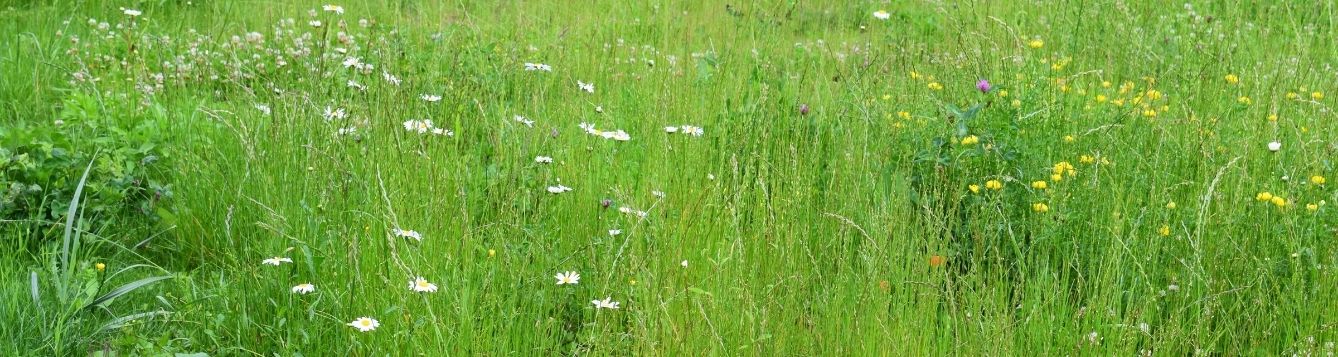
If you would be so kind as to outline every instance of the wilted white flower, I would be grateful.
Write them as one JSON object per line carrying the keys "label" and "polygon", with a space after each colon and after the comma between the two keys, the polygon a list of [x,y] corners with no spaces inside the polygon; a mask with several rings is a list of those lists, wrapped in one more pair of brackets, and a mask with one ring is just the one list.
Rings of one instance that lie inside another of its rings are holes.
{"label": "wilted white flower", "polygon": [[657,190],[653,190],[655,191],[652,191],[652,195],[659,198],[663,198],[665,197],[665,193],[661,191]]}
{"label": "wilted white flower", "polygon": [[383,76],[384,80],[385,80],[393,85],[397,86],[400,85],[401,81],[395,76],[387,72],[383,72]]}
{"label": "wilted white flower", "polygon": [[421,234],[419,232],[411,230],[405,230],[397,228],[392,230],[393,234],[399,237],[410,238],[419,241],[423,239]]}
{"label": "wilted white flower", "polygon": [[360,67],[362,64],[361,60],[357,57],[350,56],[345,59],[342,64],[345,68],[356,67]]}
{"label": "wilted white flower", "polygon": [[355,127],[345,127],[337,130],[336,133],[337,136],[343,136],[355,134],[357,133],[357,128]]}
{"label": "wilted white flower", "polygon": [[132,17],[136,17],[142,15],[142,12],[138,10],[122,8],[122,10],[123,14]]}
{"label": "wilted white flower", "polygon": [[553,160],[553,158],[546,156],[536,156],[535,158],[535,162],[538,163],[551,163]]}
{"label": "wilted white flower", "polygon": [[556,285],[566,285],[577,284],[579,283],[580,275],[572,270],[567,272],[560,272],[554,276],[557,280]]}
{"label": "wilted white flower", "polygon": [[679,130],[679,128],[675,126],[668,126],[664,128],[666,133],[677,133]]}
{"label": "wilted white flower", "polygon": [[619,309],[619,302],[612,301],[610,296],[602,300],[592,300],[592,302],[595,306],[595,308],[600,309]]}
{"label": "wilted white flower", "polygon": [[294,262],[289,258],[285,257],[273,257],[262,260],[262,264],[275,266],[279,266],[283,263],[290,263]]}
{"label": "wilted white flower", "polygon": [[436,285],[429,282],[424,278],[420,276],[414,279],[409,282],[409,289],[415,292],[422,292],[433,293],[439,289]]}
{"label": "wilted white flower", "polygon": [[890,13],[886,11],[882,10],[878,10],[873,13],[874,17],[880,20],[886,20],[890,19]]}
{"label": "wilted white flower", "polygon": [[354,89],[361,91],[365,91],[366,89],[367,88],[354,80],[348,80],[347,82],[347,86]]}
{"label": "wilted white flower", "polygon": [[309,25],[313,27],[320,27],[322,26],[322,22],[318,20],[311,20],[310,22],[309,20]]}
{"label": "wilted white flower", "polygon": [[1269,151],[1275,152],[1279,151],[1283,144],[1277,141],[1273,141],[1267,144],[1267,146]]}
{"label": "wilted white flower", "polygon": [[299,294],[305,294],[309,293],[314,292],[315,288],[313,284],[308,283],[304,283],[295,286],[291,288],[291,292]]}
{"label": "wilted white flower", "polygon": [[341,7],[343,6],[335,5],[330,5],[328,4],[323,6],[323,10],[329,12],[334,12],[337,14],[343,14],[345,10]]}
{"label": "wilted white flower", "polygon": [[577,81],[578,87],[579,89],[588,93],[594,93],[595,89],[594,84],[592,83],[586,83],[581,81]]}
{"label": "wilted white flower", "polygon": [[616,236],[621,234],[622,232],[621,230],[617,229],[612,229],[608,232],[610,236]]}
{"label": "wilted white flower", "polygon": [[682,266],[680,267],[687,268],[688,266],[688,260],[682,260],[680,264]]}
{"label": "wilted white flower", "polygon": [[601,106],[599,106],[597,105],[594,110],[595,110],[596,113],[602,113],[604,112],[604,108]]}
{"label": "wilted white flower", "polygon": [[535,63],[524,63],[525,69],[527,71],[544,71],[551,72],[552,68],[547,64]]}
{"label": "wilted white flower", "polygon": [[433,128],[431,132],[435,135],[453,136],[454,135],[453,131],[447,130],[449,129],[439,128]]}
{"label": "wilted white flower", "polygon": [[625,206],[623,206],[618,208],[619,212],[627,214],[631,214],[633,211],[633,209],[629,207]]}
{"label": "wilted white flower", "polygon": [[443,98],[441,96],[428,94],[421,94],[420,98],[428,102],[432,102],[434,103],[439,101]]}
{"label": "wilted white flower", "polygon": [[270,107],[268,105],[261,103],[257,103],[256,105],[255,103],[255,108],[260,111],[265,115],[271,115],[272,112]]}
{"label": "wilted white flower", "polygon": [[349,323],[347,325],[355,328],[362,332],[368,332],[373,330],[380,326],[377,320],[367,317],[360,317]]}

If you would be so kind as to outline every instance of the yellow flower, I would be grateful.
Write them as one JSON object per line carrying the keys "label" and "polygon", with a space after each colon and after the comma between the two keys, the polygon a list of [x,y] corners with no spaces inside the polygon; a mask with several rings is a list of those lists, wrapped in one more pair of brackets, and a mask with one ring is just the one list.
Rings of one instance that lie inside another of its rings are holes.
{"label": "yellow flower", "polygon": [[1063,180],[1063,176],[1059,174],[1052,174],[1051,176],[1051,180],[1055,182],[1058,182]]}
{"label": "yellow flower", "polygon": [[1317,211],[1319,207],[1318,205],[1314,203],[1311,203],[1306,205],[1307,210],[1313,212]]}
{"label": "yellow flower", "polygon": [[1277,114],[1270,114],[1267,118],[1268,121],[1271,122],[1275,122],[1279,119],[1278,118]]}
{"label": "yellow flower", "polygon": [[893,97],[889,94],[885,94],[882,96],[882,100],[886,101],[891,99]]}
{"label": "yellow flower", "polygon": [[1108,88],[1112,86],[1112,83],[1108,81],[1102,81],[1101,83],[1101,87],[1106,88]]}
{"label": "yellow flower", "polygon": [[964,146],[967,146],[972,145],[978,143],[979,141],[978,137],[974,135],[969,135],[961,139],[960,144]]}
{"label": "yellow flower", "polygon": [[1046,181],[1035,181],[1030,184],[1033,189],[1042,190],[1046,189],[1048,185]]}
{"label": "yellow flower", "polygon": [[1225,76],[1225,80],[1230,84],[1237,84],[1239,80],[1238,76],[1234,74],[1229,74]]}
{"label": "yellow flower", "polygon": [[1310,182],[1317,185],[1322,185],[1326,183],[1326,181],[1325,177],[1319,175],[1315,175],[1311,177],[1310,178]]}
{"label": "yellow flower", "polygon": [[991,190],[1000,191],[1003,187],[1003,186],[1001,182],[997,180],[990,180],[985,183],[985,187]]}
{"label": "yellow flower", "polygon": [[1270,201],[1270,202],[1276,206],[1281,207],[1285,207],[1288,203],[1286,199],[1280,196],[1273,196]]}
{"label": "yellow flower", "polygon": [[1311,93],[1311,98],[1314,100],[1320,100],[1324,99],[1324,95],[1322,92],[1316,91]]}
{"label": "yellow flower", "polygon": [[1067,143],[1071,143],[1077,140],[1076,139],[1076,138],[1071,135],[1066,135],[1063,137],[1063,141]]}
{"label": "yellow flower", "polygon": [[1171,231],[1169,226],[1165,224],[1161,225],[1157,230],[1158,235],[1165,237],[1170,235]]}
{"label": "yellow flower", "polygon": [[1083,154],[1085,155],[1081,155],[1079,159],[1080,163],[1086,164],[1090,164],[1094,163],[1095,160],[1093,156]]}
{"label": "yellow flower", "polygon": [[1238,97],[1237,101],[1242,104],[1247,105],[1251,104],[1251,99],[1247,96],[1242,96]]}
{"label": "yellow flower", "polygon": [[1015,108],[1016,108],[1020,107],[1022,103],[1021,102],[1020,100],[1015,99],[1011,102],[1011,106]]}
{"label": "yellow flower", "polygon": [[1176,202],[1172,201],[1170,201],[1164,206],[1168,209],[1175,209],[1177,206]]}
{"label": "yellow flower", "polygon": [[489,257],[493,257],[496,255],[496,251],[493,249],[489,249],[488,252],[487,251]]}
{"label": "yellow flower", "polygon": [[1270,201],[1273,197],[1272,193],[1266,192],[1261,192],[1256,195],[1256,199],[1259,201]]}
{"label": "yellow flower", "polygon": [[1157,116],[1157,112],[1155,110],[1151,109],[1145,109],[1142,114],[1146,117],[1152,118]]}
{"label": "yellow flower", "polygon": [[929,89],[937,91],[943,89],[943,87],[940,83],[936,82],[931,82],[927,85]]}
{"label": "yellow flower", "polygon": [[1009,94],[1010,93],[1006,90],[1001,90],[997,93],[999,97],[1004,98],[1008,96]]}
{"label": "yellow flower", "polygon": [[1044,41],[1040,39],[1031,39],[1027,44],[1027,46],[1033,49],[1038,49],[1043,47],[1044,45]]}
{"label": "yellow flower", "polygon": [[100,272],[105,271],[106,265],[103,263],[96,263],[95,265],[95,269]]}
{"label": "yellow flower", "polygon": [[1097,95],[1095,98],[1095,100],[1099,103],[1104,103],[1108,100],[1107,96],[1103,95]]}
{"label": "yellow flower", "polygon": [[1049,208],[1047,204],[1039,202],[1032,204],[1032,208],[1034,212],[1040,213],[1044,213],[1048,212]]}
{"label": "yellow flower", "polygon": [[911,117],[910,113],[906,111],[900,111],[897,113],[898,117],[899,117],[903,119],[910,119]]}
{"label": "yellow flower", "polygon": [[973,193],[978,193],[980,189],[980,186],[975,184],[972,184],[968,186],[968,189]]}
{"label": "yellow flower", "polygon": [[910,77],[913,79],[920,79],[921,77],[921,75],[917,72],[914,71],[910,72]]}

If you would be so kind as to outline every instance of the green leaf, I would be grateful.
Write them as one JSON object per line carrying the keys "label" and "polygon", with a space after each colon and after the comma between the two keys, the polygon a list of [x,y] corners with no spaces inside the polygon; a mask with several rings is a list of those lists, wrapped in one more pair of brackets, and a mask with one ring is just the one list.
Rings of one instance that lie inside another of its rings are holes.
{"label": "green leaf", "polygon": [[128,283],[114,289],[103,295],[98,297],[93,301],[83,308],[88,308],[102,304],[117,297],[121,296],[140,288],[162,280],[173,278],[169,275],[164,276],[148,277]]}

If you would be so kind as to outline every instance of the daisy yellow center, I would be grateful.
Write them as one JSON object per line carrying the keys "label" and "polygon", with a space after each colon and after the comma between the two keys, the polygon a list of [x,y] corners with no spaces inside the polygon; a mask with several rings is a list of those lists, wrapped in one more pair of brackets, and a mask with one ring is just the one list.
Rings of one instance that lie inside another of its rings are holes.
{"label": "daisy yellow center", "polygon": [[420,280],[416,282],[417,286],[422,287],[427,287],[428,283],[429,282],[422,280]]}
{"label": "daisy yellow center", "polygon": [[370,326],[371,323],[370,320],[360,320],[359,324],[365,327]]}

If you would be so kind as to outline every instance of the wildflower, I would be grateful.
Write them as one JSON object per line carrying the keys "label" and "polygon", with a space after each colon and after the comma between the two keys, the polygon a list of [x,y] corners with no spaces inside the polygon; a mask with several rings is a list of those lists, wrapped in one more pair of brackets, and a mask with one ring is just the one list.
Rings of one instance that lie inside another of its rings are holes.
{"label": "wildflower", "polygon": [[290,263],[294,262],[289,258],[285,257],[275,257],[271,258],[263,259],[262,263],[267,265],[278,266],[284,263]]}
{"label": "wildflower", "polygon": [[1164,224],[1158,228],[1157,231],[1158,235],[1165,237],[1165,236],[1169,236],[1171,232],[1169,226]]}
{"label": "wildflower", "polygon": [[927,87],[932,90],[938,91],[943,89],[943,87],[940,83],[936,82],[931,82],[929,83],[928,83]]}
{"label": "wildflower", "polygon": [[1039,190],[1043,190],[1047,189],[1047,185],[1048,186],[1046,181],[1035,181],[1031,183],[1031,188]]}
{"label": "wildflower", "polygon": [[383,79],[389,83],[395,86],[399,86],[401,82],[399,78],[388,72],[383,72]]}
{"label": "wildflower", "polygon": [[1044,213],[1048,212],[1049,208],[1047,204],[1039,202],[1032,204],[1032,208],[1034,212],[1040,213]]}
{"label": "wildflower", "polygon": [[1316,101],[1324,99],[1324,95],[1322,92],[1316,91],[1311,93],[1311,98]]}
{"label": "wildflower", "polygon": [[612,229],[608,231],[608,234],[611,236],[616,236],[621,234],[622,232],[621,230],[617,229]]}
{"label": "wildflower", "polygon": [[438,95],[427,94],[423,94],[419,97],[427,102],[431,102],[434,103],[439,101],[443,98],[442,97]]}
{"label": "wildflower", "polygon": [[902,119],[909,119],[911,118],[911,114],[909,112],[905,111],[899,111],[898,113],[897,111],[897,116]]}
{"label": "wildflower", "polygon": [[592,300],[592,302],[595,306],[596,309],[619,309],[619,302],[612,301],[610,296],[606,298],[602,300]]}
{"label": "wildflower", "polygon": [[560,272],[555,275],[557,285],[570,285],[579,283],[580,275],[572,270],[567,272]]}
{"label": "wildflower", "polygon": [[683,260],[680,262],[680,266],[683,268],[687,268],[689,264],[688,265],[688,260]]}
{"label": "wildflower", "polygon": [[1327,182],[1326,181],[1325,177],[1318,175],[1314,175],[1310,177],[1310,182],[1317,185],[1323,185]]}
{"label": "wildflower", "polygon": [[981,93],[987,93],[991,90],[991,85],[989,81],[984,79],[982,79],[977,82],[976,87]]}
{"label": "wildflower", "polygon": [[679,130],[679,128],[675,126],[666,126],[665,129],[666,133],[677,133]]}
{"label": "wildflower", "polygon": [[809,114],[810,110],[809,106],[806,104],[801,104],[799,108],[799,111],[801,115],[805,115],[805,116]]}
{"label": "wildflower", "polygon": [[1081,155],[1079,159],[1080,163],[1087,164],[1092,164],[1095,160],[1093,156],[1089,155]]}
{"label": "wildflower", "polygon": [[1237,101],[1241,104],[1248,105],[1252,103],[1250,97],[1246,96],[1241,96],[1237,98]]}
{"label": "wildflower", "polygon": [[946,257],[939,255],[932,255],[929,259],[929,265],[932,267],[938,267],[943,266],[946,261]]}
{"label": "wildflower", "polygon": [[1269,116],[1268,114],[1267,120],[1270,122],[1276,122],[1278,119],[1278,115],[1276,114],[1270,114]]}
{"label": "wildflower", "polygon": [[552,72],[552,67],[546,64],[536,63],[524,63],[525,71],[543,71]]}
{"label": "wildflower", "polygon": [[106,266],[104,263],[100,263],[100,262],[95,264],[95,269],[100,272],[105,271]]}
{"label": "wildflower", "polygon": [[595,89],[594,84],[592,83],[586,83],[581,81],[577,81],[578,87],[579,89],[588,93],[594,93]]}
{"label": "wildflower", "polygon": [[1261,201],[1270,201],[1273,197],[1272,193],[1266,192],[1261,192],[1256,195],[1256,200]]}
{"label": "wildflower", "polygon": [[882,10],[878,10],[873,13],[873,16],[877,19],[882,20],[886,20],[890,19],[890,13],[886,11]]}
{"label": "wildflower", "polygon": [[665,193],[663,191],[655,190],[651,192],[653,196],[659,198],[663,198],[665,197]]}
{"label": "wildflower", "polygon": [[1039,49],[1043,47],[1044,45],[1044,41],[1040,39],[1031,39],[1027,44],[1027,46],[1033,49]]}
{"label": "wildflower", "polygon": [[1239,79],[1237,75],[1233,74],[1229,74],[1225,76],[1226,83],[1233,84],[1233,85],[1238,83]]}
{"label": "wildflower", "polygon": [[291,288],[292,293],[301,294],[306,294],[314,292],[315,288],[313,284],[308,283],[304,283],[295,286]]}
{"label": "wildflower", "polygon": [[347,324],[347,325],[355,328],[362,332],[369,332],[379,327],[379,323],[377,320],[367,317],[359,317],[353,321]]}
{"label": "wildflower", "polygon": [[405,230],[396,228],[392,230],[394,235],[401,237],[413,239],[417,241],[422,241],[422,236],[419,232],[411,230]]}
{"label": "wildflower", "polygon": [[344,10],[341,6],[337,5],[330,5],[328,4],[323,6],[323,10],[329,12],[333,12],[337,14],[343,14]]}
{"label": "wildflower", "polygon": [[534,160],[537,163],[545,164],[553,162],[553,158],[546,156],[536,156]]}
{"label": "wildflower", "polygon": [[962,138],[960,142],[961,145],[966,146],[972,145],[977,143],[979,142],[979,138],[977,136],[973,135],[969,135],[967,136]]}
{"label": "wildflower", "polygon": [[311,20],[310,22],[309,20],[309,25],[313,27],[317,27],[317,28],[322,26],[322,22],[318,20]]}
{"label": "wildflower", "polygon": [[1273,141],[1267,144],[1267,146],[1269,151],[1273,152],[1277,152],[1281,149],[1282,145],[1279,141]]}
{"label": "wildflower", "polygon": [[327,106],[322,114],[323,118],[327,121],[330,121],[338,119],[343,119],[347,117],[347,114],[343,108],[335,108]]}
{"label": "wildflower", "polygon": [[1108,97],[1104,95],[1096,95],[1095,100],[1099,103],[1105,103],[1108,99]]}
{"label": "wildflower", "polygon": [[1176,202],[1172,201],[1166,203],[1165,208],[1170,209],[1176,209],[1177,205]]}
{"label": "wildflower", "polygon": [[1000,190],[1004,187],[1003,186],[1001,182],[997,180],[990,180],[985,183],[985,187],[991,190],[995,190],[996,191]]}
{"label": "wildflower", "polygon": [[1320,206],[1314,203],[1310,203],[1306,205],[1306,209],[1311,212],[1314,212],[1318,210],[1319,207]]}
{"label": "wildflower", "polygon": [[968,189],[973,193],[978,193],[980,189],[980,186],[975,184],[970,184],[969,186],[968,184]]}
{"label": "wildflower", "polygon": [[570,191],[573,189],[571,188],[560,184],[556,186],[551,186],[547,187],[547,191],[554,194],[558,194]]}
{"label": "wildflower", "polygon": [[493,257],[496,255],[496,251],[493,249],[488,249],[487,253],[489,257]]}
{"label": "wildflower", "polygon": [[433,293],[437,291],[438,287],[434,284],[431,283],[424,278],[419,276],[409,282],[409,289],[415,292],[422,292]]}
{"label": "wildflower", "polygon": [[138,10],[132,9],[128,9],[122,8],[122,10],[123,14],[132,17],[136,17],[142,15],[142,12]]}
{"label": "wildflower", "polygon": [[1051,181],[1057,182],[1062,181],[1064,176],[1060,174],[1056,173],[1057,174],[1052,174],[1050,177]]}
{"label": "wildflower", "polygon": [[1285,198],[1276,195],[1271,198],[1270,203],[1271,203],[1278,207],[1283,207],[1287,206],[1288,202]]}

